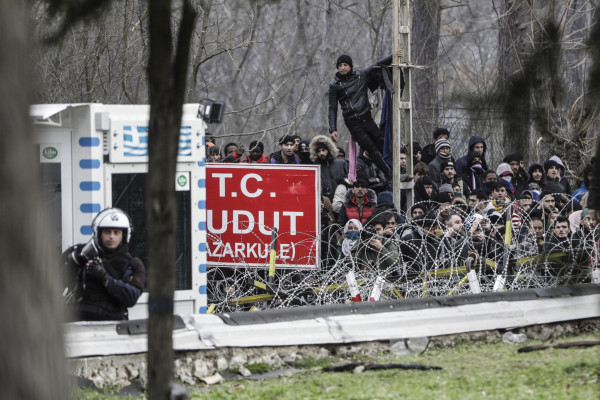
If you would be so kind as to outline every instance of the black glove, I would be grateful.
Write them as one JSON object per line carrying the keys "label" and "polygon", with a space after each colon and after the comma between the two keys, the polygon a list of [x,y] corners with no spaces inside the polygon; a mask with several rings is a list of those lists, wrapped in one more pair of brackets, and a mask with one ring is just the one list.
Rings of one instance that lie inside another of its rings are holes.
{"label": "black glove", "polygon": [[109,274],[108,273],[100,261],[95,260],[90,263],[90,264],[87,269],[87,274],[88,274],[93,277],[100,281],[103,285],[106,283],[109,278]]}

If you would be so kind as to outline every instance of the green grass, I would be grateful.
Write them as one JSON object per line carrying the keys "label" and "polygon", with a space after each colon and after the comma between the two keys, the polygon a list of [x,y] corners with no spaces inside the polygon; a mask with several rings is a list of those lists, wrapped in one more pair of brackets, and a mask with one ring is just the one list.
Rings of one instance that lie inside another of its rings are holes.
{"label": "green grass", "polygon": [[[262,381],[228,381],[212,387],[195,386],[190,388],[190,399],[397,399],[558,399],[600,399],[600,346],[588,348],[550,349],[528,353],[517,354],[518,346],[496,342],[492,343],[464,343],[452,348],[434,348],[421,355],[399,357],[391,355],[381,355],[376,358],[362,357],[332,357],[325,361],[312,358],[302,360],[293,366],[297,368],[311,368],[306,373]],[[364,362],[391,363],[414,363],[439,366],[444,369],[427,371],[405,370],[366,371],[360,374],[346,373],[321,373],[322,366],[356,362],[357,358]],[[560,341],[600,338],[600,333],[592,336],[571,337]],[[527,341],[527,345],[541,343],[538,341]],[[103,397],[89,397],[94,399]]]}

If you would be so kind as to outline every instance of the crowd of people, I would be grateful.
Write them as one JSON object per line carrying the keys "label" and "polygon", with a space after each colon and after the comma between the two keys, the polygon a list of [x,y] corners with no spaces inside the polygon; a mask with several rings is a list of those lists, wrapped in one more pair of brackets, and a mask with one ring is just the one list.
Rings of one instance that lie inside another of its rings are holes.
{"label": "crowd of people", "polygon": [[[372,119],[368,91],[385,90],[389,98],[394,92],[390,78],[391,55],[362,70],[354,70],[352,57],[341,55],[336,62],[337,73],[329,86],[329,135],[319,135],[309,140],[293,135],[283,136],[278,142],[278,149],[268,156],[264,155],[264,144],[256,140],[250,143],[247,157],[243,147],[235,143],[227,143],[222,150],[215,146],[207,148],[208,162],[226,162],[288,164],[319,164],[321,173],[322,201],[321,267],[326,270],[347,262],[381,270],[381,274],[392,280],[413,279],[445,268],[469,265],[494,274],[521,273],[524,267],[529,269],[528,276],[541,275],[562,283],[599,279],[597,266],[600,229],[596,229],[596,206],[587,208],[588,192],[594,169],[590,164],[581,172],[575,191],[566,175],[566,168],[559,156],[552,156],[542,164],[529,163],[519,154],[507,154],[497,166],[491,165],[488,145],[482,136],[470,137],[466,154],[455,154],[449,132],[446,128],[434,129],[431,142],[423,147],[417,142],[412,143],[413,171],[407,171],[408,150],[402,148],[398,165],[386,164],[384,127],[391,124],[384,111],[379,126]],[[393,202],[393,168],[400,168],[400,182],[413,182],[413,205],[407,209],[409,191],[402,189],[399,204]],[[351,136],[349,156],[338,145],[338,105]],[[360,145],[358,153],[352,154],[356,144]],[[591,164],[599,163],[595,157]]]}
{"label": "crowd of people", "polygon": [[307,141],[296,135],[282,137],[278,144],[279,149],[266,157],[261,141],[251,141],[247,157],[242,146],[229,142],[220,153],[217,146],[208,147],[208,162],[268,163],[275,164],[317,164],[321,166],[322,208],[321,261],[323,269],[331,268],[351,257],[365,268],[374,267],[391,280],[421,278],[424,274],[450,266],[464,266],[467,261],[493,273],[516,273],[523,268],[559,283],[590,281],[598,260],[599,234],[596,217],[587,207],[588,191],[592,177],[592,165],[586,166],[574,191],[565,175],[566,167],[558,156],[552,156],[542,164],[527,164],[520,154],[508,154],[494,169],[488,161],[486,140],[479,136],[470,137],[467,154],[457,155],[453,154],[449,130],[439,128],[434,131],[432,143],[422,148],[417,142],[413,143],[413,175],[407,175],[406,166],[407,150],[401,149],[400,166],[403,179],[414,181],[414,204],[407,210],[404,192],[401,204],[394,203],[391,190],[393,183],[375,164],[366,150],[359,151],[355,161],[356,175],[354,181],[349,178],[350,163],[344,150],[328,136],[321,134]]}

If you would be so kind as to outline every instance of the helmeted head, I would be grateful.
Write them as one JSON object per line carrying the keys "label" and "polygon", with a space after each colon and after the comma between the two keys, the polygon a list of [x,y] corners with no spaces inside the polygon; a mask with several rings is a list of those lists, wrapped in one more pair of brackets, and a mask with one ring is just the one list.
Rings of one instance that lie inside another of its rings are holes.
{"label": "helmeted head", "polygon": [[129,243],[131,237],[132,229],[130,218],[124,211],[118,208],[107,208],[99,213],[92,222],[92,228],[94,241],[99,249],[106,251],[107,247],[102,243],[102,231],[105,229],[121,229],[123,234],[122,237],[122,241],[119,247]]}

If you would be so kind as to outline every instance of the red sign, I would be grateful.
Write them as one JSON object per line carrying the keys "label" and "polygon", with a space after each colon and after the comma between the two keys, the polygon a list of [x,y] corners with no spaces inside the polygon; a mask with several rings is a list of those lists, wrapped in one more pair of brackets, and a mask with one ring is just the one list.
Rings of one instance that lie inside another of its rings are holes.
{"label": "red sign", "polygon": [[268,267],[271,237],[271,228],[276,227],[278,231],[276,266],[280,268],[317,268],[318,262],[320,230],[320,175],[318,166],[304,165],[300,166],[278,165],[206,164],[207,224],[208,266]]}

